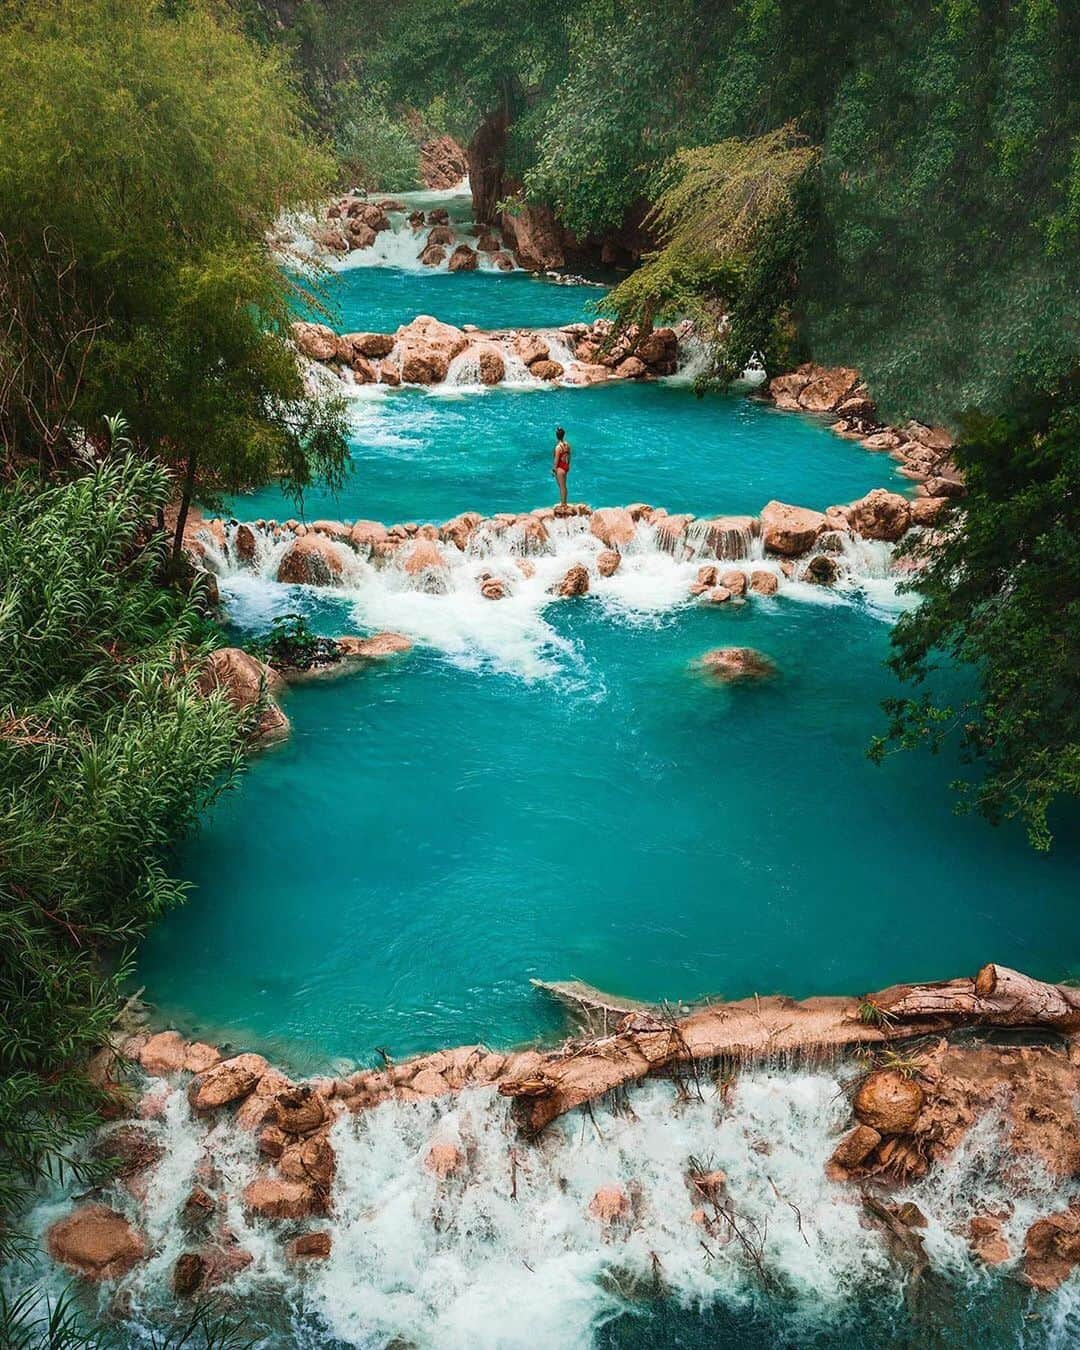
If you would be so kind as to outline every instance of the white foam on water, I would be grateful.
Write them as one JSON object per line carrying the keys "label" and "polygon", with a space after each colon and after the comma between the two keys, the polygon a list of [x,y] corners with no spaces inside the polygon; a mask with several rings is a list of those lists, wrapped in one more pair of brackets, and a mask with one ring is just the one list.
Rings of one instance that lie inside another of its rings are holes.
{"label": "white foam on water", "polygon": [[[295,1224],[254,1221],[243,1211],[242,1190],[258,1170],[255,1139],[230,1120],[193,1119],[183,1089],[171,1092],[158,1133],[167,1151],[151,1182],[143,1223],[154,1253],[119,1284],[136,1318],[148,1322],[168,1301],[169,1278],[177,1256],[191,1246],[177,1220],[201,1161],[213,1161],[225,1201],[224,1222],[253,1261],[230,1287],[241,1298],[277,1298],[283,1332],[302,1306],[301,1328],[273,1339],[275,1345],[309,1345],[328,1335],[347,1346],[383,1345],[394,1339],[439,1350],[587,1347],[605,1320],[663,1297],[690,1309],[715,1303],[782,1312],[786,1331],[819,1332],[868,1298],[901,1316],[902,1278],[879,1231],[865,1226],[858,1187],[827,1181],[824,1166],[850,1116],[836,1073],[763,1067],[746,1070],[723,1092],[706,1078],[686,1096],[661,1080],[639,1085],[621,1111],[597,1102],[590,1117],[575,1113],[554,1123],[536,1143],[520,1139],[505,1100],[487,1088],[424,1102],[394,1103],[338,1119],[331,1136],[338,1162],[329,1216]],[[1013,1206],[1006,1230],[1015,1252],[1033,1218],[1063,1207],[1077,1190],[1032,1171],[1020,1181],[1002,1165],[1000,1123],[992,1115],[974,1128],[954,1159],[891,1198],[918,1203],[930,1221],[924,1236],[932,1267],[951,1281],[955,1295],[1011,1278],[1009,1268],[991,1272],[972,1260],[963,1237],[970,1217],[998,1201]],[[732,1222],[759,1258],[771,1284],[766,1292],[756,1262],[724,1219],[707,1231],[692,1216],[702,1203],[686,1183],[694,1167],[724,1170]],[[1040,1299],[1042,1345],[1064,1347],[1077,1326],[1080,1282],[1074,1275],[1058,1293]],[[286,1238],[303,1229],[328,1229],[333,1237],[330,1258],[291,1268],[283,1257]],[[590,1199],[602,1187],[618,1187],[630,1198],[632,1217],[607,1228],[589,1213]],[[423,1163],[433,1143],[453,1143],[466,1158],[461,1174],[440,1180]],[[32,1217],[38,1232],[67,1208],[54,1195]]]}
{"label": "white foam on water", "polygon": [[[415,546],[407,541],[386,560],[371,561],[342,543],[334,546],[344,566],[338,585],[316,592],[342,600],[355,629],[399,631],[466,667],[484,666],[532,679],[543,678],[580,664],[581,654],[549,624],[549,609],[562,601],[553,593],[571,566],[581,564],[589,574],[589,596],[614,623],[650,622],[696,602],[689,592],[702,565],[716,565],[718,571],[772,571],[783,598],[818,605],[860,605],[884,622],[895,616],[895,580],[887,575],[891,546],[846,540],[834,556],[840,575],[832,588],[785,576],[779,562],[764,555],[760,540],[747,532],[729,531],[722,550],[736,555],[716,562],[700,522],[671,549],[650,525],[640,523],[631,542],[622,548],[619,569],[610,577],[601,576],[597,562],[607,546],[591,532],[589,516],[545,521],[546,542],[527,541],[525,525],[487,521],[475,531],[464,553],[449,543],[437,545],[447,565],[411,575],[404,566]],[[291,535],[260,533],[253,566],[242,563],[228,551],[209,550],[208,564],[218,573],[223,596],[233,618],[246,628],[262,628],[276,616],[305,606],[302,587],[285,587],[276,581],[278,567],[291,542]],[[480,589],[486,579],[497,579],[505,589],[502,600],[487,599]],[[753,595],[746,603],[768,603]]]}

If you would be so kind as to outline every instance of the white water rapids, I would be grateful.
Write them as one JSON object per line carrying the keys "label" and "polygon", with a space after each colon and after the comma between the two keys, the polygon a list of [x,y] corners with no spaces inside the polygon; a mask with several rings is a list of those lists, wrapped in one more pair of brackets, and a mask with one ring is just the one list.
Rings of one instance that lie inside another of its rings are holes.
{"label": "white water rapids", "polygon": [[[378,565],[342,543],[332,545],[342,561],[342,577],[333,588],[286,587],[276,581],[278,568],[293,539],[291,533],[257,530],[254,565],[239,562],[231,549],[209,549],[207,562],[217,574],[223,597],[233,619],[243,628],[264,628],[275,618],[329,596],[346,606],[350,623],[361,631],[396,630],[466,666],[482,664],[527,677],[543,677],[573,658],[573,649],[549,623],[550,607],[561,603],[551,592],[572,565],[581,564],[589,574],[589,603],[600,605],[611,621],[660,624],[684,607],[701,603],[688,592],[702,565],[716,565],[719,571],[769,572],[777,578],[780,596],[810,605],[859,605],[888,622],[906,600],[897,594],[898,577],[890,573],[891,546],[848,535],[832,536],[839,579],[829,588],[802,579],[806,560],[800,560],[791,578],[748,531],[732,536],[723,551],[731,556],[718,562],[701,526],[691,525],[685,541],[670,550],[652,525],[639,523],[633,540],[623,550],[619,568],[612,577],[601,576],[596,563],[605,546],[590,530],[588,516],[546,521],[547,542],[537,548],[528,541],[522,524],[501,525],[497,518],[478,527],[464,553],[452,544],[439,545],[447,567],[410,576],[404,565],[412,546],[407,543]],[[505,598],[493,602],[481,595],[481,577],[496,577],[506,588]],[[770,599],[754,595],[716,608],[774,604]]]}

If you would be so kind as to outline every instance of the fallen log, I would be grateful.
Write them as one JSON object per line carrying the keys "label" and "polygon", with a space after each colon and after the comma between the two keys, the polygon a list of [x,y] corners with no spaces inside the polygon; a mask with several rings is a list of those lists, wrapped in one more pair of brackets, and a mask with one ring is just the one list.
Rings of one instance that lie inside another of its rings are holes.
{"label": "fallen log", "polygon": [[729,1058],[747,1061],[786,1052],[807,1056],[824,1055],[858,1045],[876,1045],[965,1026],[1033,1027],[1065,1031],[1080,1030],[1080,990],[1041,982],[1001,966],[987,965],[975,977],[930,984],[895,986],[862,999],[827,997],[800,1001],[778,996],[707,1005],[681,1018],[666,1019],[644,1010],[626,1012],[613,1033],[563,1047],[544,1056],[525,1076],[504,1078],[498,1092],[514,1100],[523,1129],[534,1136],[559,1115],[649,1075]]}

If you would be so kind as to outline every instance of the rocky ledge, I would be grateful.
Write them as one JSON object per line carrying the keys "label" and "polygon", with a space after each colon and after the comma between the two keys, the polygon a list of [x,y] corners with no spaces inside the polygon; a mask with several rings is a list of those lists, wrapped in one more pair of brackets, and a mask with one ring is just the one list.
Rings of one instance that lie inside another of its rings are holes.
{"label": "rocky ledge", "polygon": [[[839,578],[845,541],[855,539],[896,543],[917,529],[932,541],[936,533],[924,528],[940,524],[952,498],[912,498],[877,488],[859,500],[818,511],[778,501],[768,502],[758,516],[695,517],[642,503],[597,509],[578,503],[486,517],[469,511],[437,524],[318,520],[310,523],[261,519],[248,523],[198,520],[185,541],[193,563],[204,567],[215,555],[237,568],[258,566],[265,543],[275,545],[276,581],[321,586],[345,583],[351,560],[362,559],[377,567],[398,566],[429,589],[438,590],[454,555],[473,552],[490,560],[492,570],[477,577],[485,599],[503,599],[518,578],[534,574],[530,556],[557,552],[552,522],[567,521],[603,545],[593,561],[596,577],[606,578],[618,571],[627,553],[648,540],[680,562],[702,560],[690,593],[711,604],[742,600],[750,594],[775,595],[783,577],[828,586]],[[589,592],[591,573],[583,564],[576,562],[556,588],[558,594],[575,597]],[[514,557],[502,576],[491,546],[504,537]],[[915,553],[899,560],[904,569],[918,565],[919,557]],[[723,567],[724,562],[749,563],[760,554],[761,566]]]}
{"label": "rocky ledge", "polygon": [[[120,1029],[89,1068],[111,1105],[93,1153],[113,1165],[118,1209],[89,1197],[47,1231],[45,1244],[56,1260],[92,1281],[115,1279],[152,1255],[152,1245],[138,1217],[165,1151],[160,1124],[177,1090],[185,1092],[190,1113],[216,1127],[204,1136],[205,1150],[178,1218],[189,1245],[173,1266],[174,1291],[185,1297],[227,1281],[252,1262],[229,1227],[227,1182],[214,1151],[230,1131],[248,1135],[260,1161],[237,1198],[248,1216],[275,1227],[290,1262],[317,1260],[330,1254],[332,1236],[320,1225],[332,1212],[336,1157],[332,1127],[343,1116],[474,1091],[496,1092],[512,1102],[512,1117],[529,1140],[560,1115],[655,1076],[673,1078],[686,1092],[707,1093],[747,1061],[860,1052],[844,1074],[854,1120],[825,1167],[835,1183],[859,1185],[867,1214],[917,1273],[926,1263],[917,1229],[926,1221],[916,1204],[892,1201],[891,1191],[945,1163],[982,1120],[998,1125],[1002,1146],[1015,1163],[1016,1194],[1023,1195],[1027,1165],[1064,1181],[1080,1174],[1080,1124],[1072,1105],[1080,1089],[1080,993],[991,964],[969,979],[895,987],[860,998],[757,998],[728,1003],[707,1002],[681,1015],[605,995],[579,984],[541,986],[573,1009],[589,1027],[557,1049],[501,1052],[473,1044],[333,1077],[294,1081],[256,1053],[232,1053],[168,1030]],[[1080,1260],[1080,1208],[1063,1205],[1029,1223],[1021,1250],[1013,1250],[1001,1232],[1008,1214],[989,1210],[972,1218],[965,1234],[975,1258],[989,1265],[1018,1261],[1023,1278],[1038,1291],[1056,1288]],[[691,1167],[687,1175],[688,1217],[709,1232],[722,1229],[726,1176]],[[633,1184],[600,1188],[588,1204],[588,1216],[615,1233],[633,1217]],[[420,1163],[442,1183],[468,1184],[469,1156],[461,1148],[434,1138]],[[951,1034],[970,1027],[1026,1028],[1025,1044],[952,1042]]]}
{"label": "rocky ledge", "polygon": [[910,421],[901,429],[882,423],[868,390],[856,370],[844,367],[825,367],[806,362],[795,370],[769,380],[766,396],[781,410],[816,414],[830,419],[830,430],[845,438],[855,440],[870,451],[887,453],[901,464],[900,473],[918,484],[917,496],[934,498],[964,496],[963,476],[952,458],[953,440],[947,429]]}
{"label": "rocky ledge", "polygon": [[390,333],[362,332],[339,334],[325,324],[300,321],[292,323],[292,337],[301,355],[336,372],[350,384],[431,385],[445,382],[492,386],[508,381],[522,383],[529,379],[575,385],[593,384],[614,379],[645,379],[674,374],[678,366],[679,336],[675,329],[660,328],[643,335],[632,329],[614,338],[609,320],[570,324],[559,328],[482,330],[470,325],[460,328],[423,314]]}

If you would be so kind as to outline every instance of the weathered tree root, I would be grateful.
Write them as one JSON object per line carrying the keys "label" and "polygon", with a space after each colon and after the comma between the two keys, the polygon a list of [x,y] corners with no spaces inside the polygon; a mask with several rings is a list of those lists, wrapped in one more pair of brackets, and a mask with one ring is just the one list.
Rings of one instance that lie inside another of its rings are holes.
{"label": "weathered tree root", "polygon": [[631,1010],[621,1017],[614,1032],[549,1052],[527,1076],[501,1080],[499,1093],[514,1100],[524,1131],[535,1135],[560,1115],[651,1074],[675,1071],[680,1065],[729,1058],[747,1061],[786,1052],[812,1057],[859,1045],[875,1045],[968,1026],[1048,1028],[1066,1032],[1080,1029],[1080,990],[1045,983],[992,963],[982,968],[975,977],[928,984],[894,986],[862,999],[822,997],[798,1001],[778,996],[705,1006],[679,1019],[662,1019],[650,1011]]}

